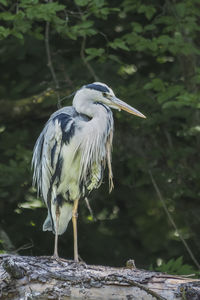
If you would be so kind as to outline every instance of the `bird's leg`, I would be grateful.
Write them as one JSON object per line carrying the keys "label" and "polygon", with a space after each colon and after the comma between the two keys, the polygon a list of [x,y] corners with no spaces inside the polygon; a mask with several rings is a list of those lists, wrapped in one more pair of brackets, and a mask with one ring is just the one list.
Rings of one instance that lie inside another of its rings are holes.
{"label": "bird's leg", "polygon": [[78,212],[77,214],[78,206],[78,201],[80,200],[75,200],[74,203],[72,214],[73,231],[74,237],[74,261],[76,262],[80,261],[78,259],[78,247],[77,230],[77,224]]}
{"label": "bird's leg", "polygon": [[54,248],[54,252],[53,257],[54,259],[58,259],[59,258],[58,253],[58,233],[59,221],[60,211],[59,213],[59,208],[57,205],[56,210],[56,220],[55,233],[55,237]]}

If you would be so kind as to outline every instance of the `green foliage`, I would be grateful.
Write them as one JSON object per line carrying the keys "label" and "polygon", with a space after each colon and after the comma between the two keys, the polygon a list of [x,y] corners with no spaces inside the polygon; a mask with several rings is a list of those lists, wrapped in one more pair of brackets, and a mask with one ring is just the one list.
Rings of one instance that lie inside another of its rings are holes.
{"label": "green foliage", "polygon": [[12,35],[19,39],[24,39],[24,34],[28,33],[31,34],[35,32],[34,27],[35,27],[34,22],[41,21],[51,21],[55,24],[63,24],[62,19],[57,18],[57,13],[64,10],[65,6],[60,4],[57,2],[51,2],[43,4],[36,0],[32,1],[20,0],[17,5],[17,10],[15,10],[15,6],[11,7],[9,11],[4,11],[0,13],[0,20],[4,21],[4,26],[2,26],[0,32],[0,36],[5,37]]}
{"label": "green foliage", "polygon": [[6,0],[0,0],[0,3],[4,5],[4,6],[8,6],[8,1]]}
{"label": "green foliage", "polygon": [[156,11],[156,8],[152,5],[140,5],[138,8],[137,12],[140,13],[144,13],[145,15],[148,20],[152,19],[152,18],[154,15]]}
{"label": "green foliage", "polygon": [[9,37],[10,31],[9,29],[2,26],[0,26],[0,40],[6,38],[8,35]]}
{"label": "green foliage", "polygon": [[[104,263],[122,266],[127,259],[133,257],[138,267],[154,264],[159,257],[168,262],[161,265],[159,270],[180,274],[193,273],[191,259],[173,228],[169,223],[162,205],[156,195],[148,171],[151,171],[164,197],[166,205],[178,228],[192,249],[199,262],[200,260],[199,216],[200,176],[199,163],[200,131],[199,96],[200,92],[199,41],[199,20],[200,10],[199,1],[195,0],[178,1],[174,2],[130,0],[116,1],[94,0],[57,1],[19,0],[14,5],[12,1],[0,0],[0,46],[1,51],[0,98],[1,103],[0,116],[0,193],[1,197],[0,208],[1,225],[17,248],[24,244],[26,240],[33,239],[34,249],[22,253],[41,255],[52,254],[49,240],[54,238],[51,233],[42,233],[41,228],[47,210],[38,201],[36,193],[31,187],[31,159],[34,143],[50,114],[57,109],[57,92],[62,97],[70,94],[84,84],[98,80],[109,84],[119,97],[140,110],[148,117],[145,121],[123,113],[115,112],[115,128],[113,158],[113,167],[115,190],[109,195],[106,183],[91,195],[91,205],[94,211],[93,219],[82,201],[80,206],[79,217],[79,243],[81,257],[89,263]],[[71,226],[60,240],[60,255],[66,257],[71,257],[73,252]],[[55,91],[55,83],[49,70],[45,44],[48,39],[51,59],[60,89]],[[64,100],[63,105],[71,105],[71,100]]]}
{"label": "green foliage", "polygon": [[161,262],[163,263],[159,266],[155,268],[155,270],[161,272],[165,272],[169,274],[180,275],[192,275],[193,273],[193,277],[196,273],[197,275],[197,270],[194,269],[194,267],[188,264],[184,264],[183,261],[183,257],[181,256],[176,259],[170,259],[167,263]]}
{"label": "green foliage", "polygon": [[85,50],[85,51],[87,55],[87,61],[91,60],[97,57],[100,57],[102,54],[103,56],[104,50],[103,48],[97,48],[99,49],[95,48],[88,48],[86,49]]}
{"label": "green foliage", "polygon": [[127,50],[128,51],[129,49],[126,44],[122,39],[116,38],[118,39],[116,39],[112,42],[109,43],[109,46],[114,49],[116,50],[117,49]]}
{"label": "green foliage", "polygon": [[90,1],[88,0],[82,0],[84,1],[80,0],[75,0],[75,3],[79,6],[84,6],[88,5]]}

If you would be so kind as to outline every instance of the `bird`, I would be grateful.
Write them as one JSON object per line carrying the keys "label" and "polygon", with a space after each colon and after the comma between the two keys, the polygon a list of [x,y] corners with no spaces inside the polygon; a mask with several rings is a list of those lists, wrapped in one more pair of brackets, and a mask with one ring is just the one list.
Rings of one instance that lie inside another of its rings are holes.
{"label": "bird", "polygon": [[114,125],[112,109],[122,110],[142,118],[147,118],[142,113],[116,97],[112,89],[104,83],[98,82],[94,82],[83,86],[76,91],[73,99],[72,106],[68,106],[61,108],[52,114],[43,129],[36,142],[33,152],[32,162],[33,174],[33,186],[36,187],[38,194],[43,200],[46,205],[48,213],[45,221],[43,225],[43,231],[51,231],[55,234],[53,258],[59,259],[58,252],[58,236],[65,232],[71,219],[73,224],[74,250],[74,261],[79,262],[77,230],[78,206],[80,200],[88,196],[92,190],[96,189],[101,185],[105,168],[107,165],[109,182],[109,191],[113,190],[113,176],[111,164],[111,155]]}

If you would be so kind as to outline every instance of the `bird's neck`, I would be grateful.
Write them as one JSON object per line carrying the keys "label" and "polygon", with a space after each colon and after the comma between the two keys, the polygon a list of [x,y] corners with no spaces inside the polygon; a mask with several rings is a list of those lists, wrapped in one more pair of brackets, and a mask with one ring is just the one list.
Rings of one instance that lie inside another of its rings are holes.
{"label": "bird's neck", "polygon": [[84,115],[88,116],[91,120],[85,124],[89,133],[89,131],[94,131],[94,135],[104,136],[107,131],[113,130],[113,118],[111,109],[107,106],[101,103],[95,102],[93,101],[83,94],[80,92],[76,94],[73,100],[73,105],[77,112]]}
{"label": "bird's neck", "polygon": [[85,124],[85,131],[86,129],[88,134],[93,134],[93,138],[99,136],[100,139],[103,138],[109,134],[109,132],[113,131],[113,118],[111,109],[107,106],[103,104],[97,102],[93,102],[89,100],[87,98],[82,100],[81,102],[80,99],[73,101],[73,105],[78,113],[83,114],[89,117],[91,120]]}
{"label": "bird's neck", "polygon": [[111,110],[105,106],[104,105],[97,102],[94,102],[90,100],[89,101],[87,97],[82,96],[81,99],[75,95],[73,102],[73,105],[77,112],[85,115],[92,119],[100,118],[100,119],[104,117],[104,115],[106,115],[107,109]]}
{"label": "bird's neck", "polygon": [[85,98],[83,102],[77,96],[77,102],[74,98],[73,105],[78,113],[88,116],[91,120],[82,123],[80,139],[79,143],[80,143],[82,151],[81,158],[81,168],[80,177],[86,178],[88,174],[88,170],[93,166],[98,166],[107,160],[108,164],[109,172],[109,177],[112,182],[112,174],[110,161],[112,144],[113,122],[112,110],[108,107],[99,103],[95,103]]}

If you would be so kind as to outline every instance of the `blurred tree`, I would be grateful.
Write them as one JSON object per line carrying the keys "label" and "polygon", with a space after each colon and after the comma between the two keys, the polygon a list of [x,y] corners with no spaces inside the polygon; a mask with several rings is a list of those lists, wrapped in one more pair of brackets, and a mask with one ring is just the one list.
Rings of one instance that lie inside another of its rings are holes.
{"label": "blurred tree", "polygon": [[[200,75],[199,57],[200,53],[199,36],[199,21],[200,10],[199,1],[195,0],[176,1],[130,0],[116,1],[92,0],[58,1],[0,0],[0,47],[1,51],[0,62],[1,66],[0,81],[0,148],[1,152],[0,161],[0,209],[1,225],[17,249],[29,242],[33,243],[33,247],[19,253],[39,255],[52,253],[53,237],[52,233],[42,233],[41,228],[46,212],[31,186],[31,174],[30,165],[33,146],[40,131],[51,113],[56,110],[58,100],[86,83],[99,80],[110,85],[118,96],[143,112],[148,118],[144,121],[115,111],[116,129],[114,140],[113,162],[115,189],[109,196],[107,183],[90,197],[96,220],[92,219],[83,201],[79,211],[79,244],[81,257],[89,263],[121,265],[130,257],[135,258],[137,267],[155,264],[158,259],[165,261],[182,256],[187,263],[193,264],[179,237],[180,233],[190,246],[195,256],[200,261],[199,215],[200,177],[199,161],[200,131],[199,97]],[[70,226],[66,234],[61,237],[60,242],[61,256],[72,257],[72,231]],[[156,194],[149,175],[150,170],[164,197],[166,206],[179,230],[178,234],[171,225],[162,204]],[[71,100],[65,100],[61,105],[71,105]]]}

